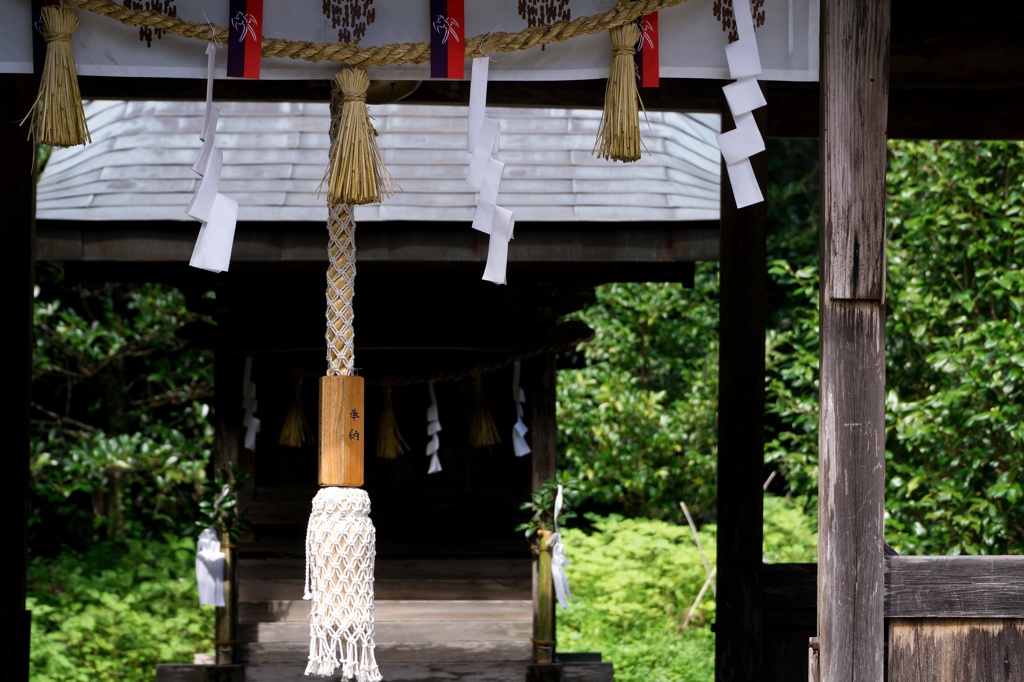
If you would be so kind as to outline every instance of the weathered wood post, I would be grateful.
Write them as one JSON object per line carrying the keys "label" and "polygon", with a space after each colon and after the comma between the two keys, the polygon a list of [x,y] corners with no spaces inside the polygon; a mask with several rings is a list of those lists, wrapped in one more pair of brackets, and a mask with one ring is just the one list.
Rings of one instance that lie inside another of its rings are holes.
{"label": "weathered wood post", "polygon": [[[727,174],[723,165],[721,176],[720,317],[718,492],[717,598],[715,632],[715,679],[720,681],[761,680],[761,589],[764,440],[765,375],[764,350],[766,315],[766,204],[762,202],[738,210]],[[766,154],[760,153],[751,159],[757,178],[764,188],[767,168]],[[764,108],[754,112],[759,128],[765,129]],[[723,129],[730,116],[727,106],[723,106]]]}
{"label": "weathered wood post", "polygon": [[[531,488],[536,491],[556,475],[556,454],[557,432],[556,405],[556,372],[555,357],[553,353],[547,353],[523,363],[523,368],[529,378],[531,434],[532,461]],[[533,586],[533,664],[527,668],[527,679],[531,682],[546,682],[561,679],[561,668],[553,664],[557,648],[555,641],[556,626],[555,601],[552,597],[551,551],[537,551],[534,556],[532,572]],[[538,545],[544,540],[540,534],[537,539]]]}
{"label": "weathered wood post", "polygon": [[5,151],[3,178],[6,196],[0,207],[0,225],[4,231],[4,243],[0,251],[0,295],[8,335],[9,361],[5,381],[11,402],[0,418],[9,462],[6,472],[6,492],[1,501],[10,566],[14,576],[5,590],[0,613],[0,667],[12,682],[20,682],[29,679],[29,646],[30,614],[25,608],[26,583],[27,509],[30,446],[29,441],[31,369],[32,363],[35,218],[34,144],[26,139],[25,130],[17,124],[31,107],[35,94],[31,75],[4,75],[0,81],[6,94],[0,107],[4,127],[0,145]]}
{"label": "weathered wood post", "polygon": [[841,1],[823,0],[821,7],[821,345],[820,392],[818,622],[821,682],[877,682],[883,679],[884,624],[883,607],[884,556],[883,547],[884,482],[885,306],[885,182],[890,16],[890,0]]}

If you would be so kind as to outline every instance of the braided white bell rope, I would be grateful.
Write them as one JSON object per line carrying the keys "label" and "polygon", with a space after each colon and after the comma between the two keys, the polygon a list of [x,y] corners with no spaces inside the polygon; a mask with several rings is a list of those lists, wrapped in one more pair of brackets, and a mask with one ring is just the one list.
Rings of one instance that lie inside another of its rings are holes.
{"label": "braided white bell rope", "polygon": [[328,487],[320,489],[314,499],[306,536],[306,581],[304,599],[312,600],[310,615],[311,638],[309,660],[305,674],[329,676],[341,667],[343,677],[354,678],[359,682],[377,682],[381,679],[374,653],[375,626],[373,580],[375,557],[375,529],[369,517],[370,501],[366,492],[359,488]]}

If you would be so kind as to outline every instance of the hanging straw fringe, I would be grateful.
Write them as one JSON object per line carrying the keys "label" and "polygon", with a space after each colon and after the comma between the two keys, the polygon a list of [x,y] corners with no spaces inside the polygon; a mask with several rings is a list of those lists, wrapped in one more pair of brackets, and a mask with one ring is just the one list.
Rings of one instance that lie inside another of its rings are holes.
{"label": "hanging straw fringe", "polygon": [[335,74],[335,83],[342,93],[343,102],[337,121],[337,134],[332,138],[331,161],[326,178],[329,203],[362,204],[379,203],[384,195],[389,196],[393,194],[392,177],[385,167],[376,139],[377,133],[372,125],[366,101],[366,94],[370,81],[366,71],[350,67]]}
{"label": "hanging straw fringe", "polygon": [[470,445],[474,447],[490,446],[501,442],[501,438],[483,394],[481,376],[477,372],[473,377],[472,409],[470,417],[469,440]]}
{"label": "hanging straw fringe", "polygon": [[31,119],[29,135],[36,143],[60,147],[71,147],[91,142],[85,118],[71,46],[72,33],[78,28],[79,22],[73,11],[62,4],[58,6],[44,6],[41,10],[46,51],[39,91],[31,109],[21,122]]}
{"label": "hanging straw fringe", "polygon": [[391,386],[385,386],[382,409],[379,424],[376,454],[377,458],[390,459],[396,459],[408,451],[408,446],[400,433],[394,411],[392,399],[392,390]]}
{"label": "hanging straw fringe", "polygon": [[595,153],[602,158],[626,162],[640,160],[639,97],[635,63],[633,58],[640,35],[640,28],[633,22],[609,30],[613,47],[613,60],[606,88],[604,108],[597,141],[595,145]]}
{"label": "hanging straw fringe", "polygon": [[286,415],[279,441],[279,445],[298,448],[311,439],[311,432],[305,417],[305,412],[302,397],[303,380],[301,374],[296,374],[293,379],[293,399]]}

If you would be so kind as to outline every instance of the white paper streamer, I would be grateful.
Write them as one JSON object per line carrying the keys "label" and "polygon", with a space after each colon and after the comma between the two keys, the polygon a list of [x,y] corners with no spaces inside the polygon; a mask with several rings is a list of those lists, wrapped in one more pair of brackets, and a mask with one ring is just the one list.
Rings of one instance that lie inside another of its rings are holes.
{"label": "white paper streamer", "polygon": [[255,451],[256,435],[260,430],[260,420],[254,415],[257,408],[256,391],[256,385],[251,379],[252,358],[247,357],[245,361],[242,390],[243,398],[242,405],[244,412],[242,423],[246,430],[244,440],[244,449]]}
{"label": "white paper streamer", "polygon": [[563,504],[563,487],[558,485],[555,503],[554,518],[554,531],[549,537],[546,544],[552,547],[552,576],[557,598],[563,609],[568,608],[571,594],[565,568],[570,565],[564,554],[564,548],[558,529],[558,517]]}
{"label": "white paper streamer", "polygon": [[[213,527],[208,527],[200,533],[197,541],[196,576],[200,605],[225,606],[224,591],[225,561],[225,555],[221,550],[221,544]],[[216,511],[223,500],[230,492],[230,486],[224,485],[212,508]]]}
{"label": "white paper streamer", "polygon": [[737,207],[741,208],[764,201],[763,195],[749,160],[752,156],[765,150],[765,143],[751,112],[755,109],[764,106],[766,102],[755,77],[762,73],[756,38],[748,0],[735,0],[734,13],[739,40],[725,46],[725,51],[731,77],[737,81],[722,88],[736,125],[735,129],[720,134],[717,139],[727,170]]}
{"label": "white paper streamer", "polygon": [[428,386],[430,401],[427,411],[427,433],[429,440],[426,449],[426,454],[430,459],[428,470],[428,475],[442,471],[438,456],[439,444],[439,438],[438,434],[442,429],[439,418],[436,395],[433,381],[430,381]]}
{"label": "white paper streamer", "polygon": [[471,86],[467,131],[467,148],[472,154],[466,177],[467,184],[479,191],[472,227],[490,235],[487,260],[482,279],[498,284],[506,284],[508,242],[512,239],[514,227],[514,212],[496,205],[504,164],[493,157],[499,150],[500,127],[497,121],[485,117],[487,79],[489,70],[489,58],[474,58],[471,74]]}
{"label": "white paper streamer", "polygon": [[202,222],[189,266],[214,272],[228,271],[238,212],[237,200],[218,193],[223,161],[223,152],[214,145],[219,110],[212,103],[215,58],[217,47],[212,41],[207,44],[206,53],[208,57],[206,106],[200,135],[203,145],[191,169],[203,178],[185,211],[186,215]]}
{"label": "white paper streamer", "polygon": [[512,393],[516,408],[517,420],[513,427],[513,435],[512,439],[514,452],[515,456],[519,457],[524,456],[530,453],[531,449],[526,440],[525,436],[529,429],[526,426],[523,419],[524,413],[523,403],[525,402],[525,393],[520,386],[520,378],[521,362],[517,360],[514,364]]}

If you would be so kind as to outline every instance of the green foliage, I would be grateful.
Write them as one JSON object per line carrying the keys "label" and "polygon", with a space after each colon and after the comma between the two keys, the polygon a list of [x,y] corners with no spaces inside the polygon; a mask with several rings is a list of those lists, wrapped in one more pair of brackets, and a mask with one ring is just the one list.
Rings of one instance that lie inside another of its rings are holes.
{"label": "green foliage", "polygon": [[175,334],[181,328],[200,319],[186,309],[182,292],[164,285],[67,284],[60,268],[40,266],[37,271],[32,399],[31,523],[35,531],[32,545],[38,549],[100,537],[105,538],[156,536],[164,532],[184,533],[189,527],[212,444],[207,398],[212,394],[212,363],[209,354],[188,348]]}
{"label": "green foliage", "polygon": [[[681,628],[707,577],[702,559],[690,527],[657,520],[586,516],[589,531],[573,527],[562,530],[573,602],[568,609],[557,609],[558,650],[564,652],[601,652],[603,660],[613,662],[617,682],[709,682],[713,679],[714,637],[709,624],[714,620],[715,603],[711,589],[707,591],[685,631]],[[818,544],[813,520],[804,513],[801,502],[766,494],[764,555],[767,562],[813,562]],[[698,532],[709,566],[715,566],[716,527],[708,523]]]}
{"label": "green foliage", "polygon": [[763,500],[763,563],[815,563],[817,558],[817,532],[816,513],[812,515],[805,512],[806,505],[803,501],[767,494]]}
{"label": "green foliage", "polygon": [[700,264],[694,289],[667,283],[611,284],[598,288],[596,302],[575,316],[595,329],[595,339],[583,347],[584,367],[559,371],[558,379],[560,467],[576,480],[582,503],[631,515],[681,521],[680,494],[699,519],[715,517],[717,354],[717,263]]}
{"label": "green foliage", "polygon": [[[690,528],[655,520],[587,516],[595,532],[588,534],[572,527],[562,532],[566,555],[570,563],[567,572],[574,602],[568,609],[557,610],[558,651],[598,651],[615,665],[615,677],[618,682],[685,682],[713,679],[714,637],[708,626],[714,615],[714,600],[709,590],[684,634],[680,629],[707,576]],[[715,526],[707,524],[700,533],[701,543],[713,566],[715,550]]]}
{"label": "green foliage", "polygon": [[1024,548],[1023,470],[1024,466],[1024,307],[1024,144],[1017,142],[903,142],[891,146],[889,174],[888,366],[887,370],[888,530],[895,548],[915,553],[1008,553]]}
{"label": "green foliage", "polygon": [[246,515],[247,510],[240,507],[238,503],[238,492],[249,479],[249,473],[241,471],[237,463],[232,462],[227,469],[220,469],[213,480],[206,479],[203,483],[203,499],[199,502],[200,516],[194,524],[201,530],[211,527],[219,534],[226,534],[238,541],[249,527]]}
{"label": "green foliage", "polygon": [[195,540],[168,536],[157,542],[130,541],[119,545],[99,542],[83,554],[68,551],[53,559],[36,557],[29,566],[27,608],[32,611],[31,678],[34,682],[88,682],[151,680],[157,663],[190,663],[194,653],[211,650],[214,607],[200,607],[194,575]]}
{"label": "green foliage", "polygon": [[[553,479],[549,479],[538,489],[532,492],[530,500],[520,504],[520,509],[529,514],[527,521],[520,524],[516,527],[516,531],[522,531],[529,542],[534,543],[538,530],[554,531],[554,516],[559,482]],[[559,523],[577,516],[572,508],[573,502],[577,495],[575,482],[567,480],[563,483],[562,500],[562,505],[559,511]]]}
{"label": "green foliage", "polygon": [[[968,553],[1015,553],[1024,548],[1024,483],[1020,473],[1024,467],[1024,355],[1019,348],[1024,328],[1024,224],[1024,145],[1018,142],[948,142],[896,141],[889,144],[888,194],[887,359],[887,539],[899,552],[919,554]],[[766,428],[768,458],[783,472],[790,490],[813,503],[817,478],[817,264],[798,216],[816,210],[816,191],[794,178],[790,186],[769,194],[805,208],[788,208],[773,233],[771,327],[767,339],[769,418]],[[802,158],[805,169],[813,162],[811,145],[790,145],[786,163]]]}

